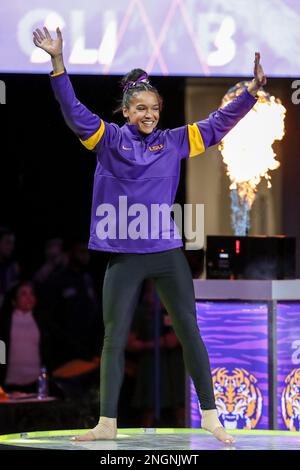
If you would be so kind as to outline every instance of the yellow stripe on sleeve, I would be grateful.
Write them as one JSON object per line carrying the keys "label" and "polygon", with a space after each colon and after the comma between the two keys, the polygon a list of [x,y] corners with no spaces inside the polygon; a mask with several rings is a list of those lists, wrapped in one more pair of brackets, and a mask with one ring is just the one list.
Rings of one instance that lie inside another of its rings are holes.
{"label": "yellow stripe on sleeve", "polygon": [[51,77],[55,77],[60,75],[64,73],[65,71],[64,70],[59,72],[51,74],[50,75]]}
{"label": "yellow stripe on sleeve", "polygon": [[81,140],[80,138],[80,141],[88,150],[92,150],[98,143],[102,137],[105,129],[105,125],[103,120],[101,120],[101,124],[98,130],[92,136],[85,140]]}
{"label": "yellow stripe on sleeve", "polygon": [[190,152],[189,157],[193,157],[202,153],[205,151],[205,147],[203,141],[202,136],[199,129],[197,124],[196,123],[192,124],[192,125],[188,124],[188,135],[190,147]]}

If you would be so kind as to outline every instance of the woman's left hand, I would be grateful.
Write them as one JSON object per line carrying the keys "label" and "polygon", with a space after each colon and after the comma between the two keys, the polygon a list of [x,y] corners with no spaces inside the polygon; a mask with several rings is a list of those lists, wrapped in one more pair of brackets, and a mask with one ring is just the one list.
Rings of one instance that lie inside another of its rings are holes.
{"label": "woman's left hand", "polygon": [[258,52],[255,53],[254,68],[254,75],[256,82],[259,87],[266,85],[267,81],[267,79],[265,75],[261,64],[260,63],[260,53]]}
{"label": "woman's left hand", "polygon": [[265,75],[261,64],[260,63],[260,53],[256,51],[255,55],[254,66],[254,78],[248,88],[248,90],[251,94],[255,95],[257,92],[261,87],[266,85],[267,81],[266,75]]}

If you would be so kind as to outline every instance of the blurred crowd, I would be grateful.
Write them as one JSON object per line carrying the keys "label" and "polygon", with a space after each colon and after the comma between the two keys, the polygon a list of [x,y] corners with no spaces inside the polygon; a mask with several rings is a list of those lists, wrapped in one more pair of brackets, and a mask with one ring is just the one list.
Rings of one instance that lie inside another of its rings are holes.
{"label": "blurred crowd", "polygon": [[[6,364],[0,366],[0,386],[7,392],[37,393],[38,379],[42,366],[48,370],[50,394],[63,399],[80,400],[96,390],[99,394],[101,354],[103,339],[102,304],[101,300],[102,280],[92,275],[90,264],[90,254],[86,244],[77,240],[66,248],[62,239],[54,237],[45,243],[43,264],[28,278],[24,277],[22,268],[15,255],[15,234],[8,227],[0,227],[0,339],[6,344]],[[158,423],[157,402],[161,413],[168,412],[172,425],[184,427],[185,393],[185,374],[181,346],[173,330],[170,317],[157,297],[152,280],[147,280],[144,284],[129,336],[125,356],[125,375],[120,398],[120,417],[125,425],[151,427]],[[159,318],[156,337],[160,352],[159,363],[155,362],[155,319]],[[190,263],[192,270],[200,267],[198,262],[193,269],[192,257]],[[194,271],[194,276],[198,277],[198,273]]]}
{"label": "blurred crowd", "polygon": [[100,307],[93,279],[89,271],[90,256],[86,246],[80,242],[74,242],[66,252],[62,239],[51,239],[46,242],[43,263],[30,279],[25,279],[19,262],[15,258],[15,235],[10,229],[1,227],[0,232],[0,338],[6,344],[6,365],[0,366],[0,385],[7,391],[11,392],[15,391],[33,393],[37,391],[37,382],[41,367],[46,367],[50,378],[50,393],[62,396],[79,397],[93,382],[99,384],[99,375],[101,337],[103,330],[101,323]]}

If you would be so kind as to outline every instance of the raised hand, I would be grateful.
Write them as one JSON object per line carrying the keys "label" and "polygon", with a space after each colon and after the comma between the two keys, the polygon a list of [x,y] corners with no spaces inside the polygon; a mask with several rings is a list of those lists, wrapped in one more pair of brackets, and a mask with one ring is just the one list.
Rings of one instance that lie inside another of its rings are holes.
{"label": "raised hand", "polygon": [[256,82],[258,87],[264,86],[267,82],[267,79],[265,75],[262,67],[260,63],[260,54],[259,52],[255,52],[254,69],[254,78]]}
{"label": "raised hand", "polygon": [[265,75],[262,67],[260,63],[260,54],[259,52],[255,52],[254,69],[254,78],[248,87],[248,91],[254,96],[255,96],[258,90],[267,83],[267,79]]}
{"label": "raised hand", "polygon": [[62,55],[62,45],[63,43],[62,34],[58,26],[56,29],[57,36],[56,39],[52,39],[51,35],[46,27],[43,27],[44,33],[38,28],[33,32],[33,41],[35,45],[50,54],[51,58],[54,58]]}

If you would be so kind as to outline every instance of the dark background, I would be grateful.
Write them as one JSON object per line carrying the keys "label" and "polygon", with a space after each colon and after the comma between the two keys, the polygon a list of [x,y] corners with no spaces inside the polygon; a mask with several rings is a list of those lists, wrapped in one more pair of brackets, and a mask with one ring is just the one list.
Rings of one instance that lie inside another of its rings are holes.
{"label": "dark background", "polygon": [[[46,74],[2,74],[0,79],[5,81],[7,94],[6,98],[7,104],[0,106],[0,225],[8,224],[17,234],[17,256],[20,260],[25,273],[29,277],[42,262],[44,241],[52,237],[62,237],[67,243],[77,239],[88,241],[95,155],[83,147],[64,121],[50,86],[50,77]],[[282,174],[282,234],[297,237],[297,277],[300,277],[300,212],[299,208],[300,194],[300,105],[294,105],[291,100],[293,79],[268,79],[268,89],[272,94],[272,87],[278,97],[278,89],[284,105],[287,109],[286,120],[286,132],[282,144],[281,170]],[[121,97],[120,76],[71,75],[71,79],[77,96],[89,109],[98,114],[105,120],[123,124],[125,119],[119,114],[112,114]],[[164,99],[164,108],[160,123],[161,128],[176,127],[185,124],[184,105],[185,77],[152,77],[152,83],[157,86]],[[176,200],[182,205],[185,201],[185,164],[183,160],[181,178]],[[92,263],[98,268],[107,261],[107,253],[92,252]],[[232,85],[238,81],[238,77],[232,77]],[[206,85],[208,79],[204,78]]]}
{"label": "dark background", "polygon": [[[59,106],[53,96],[49,75],[13,74],[3,74],[0,78],[6,82],[6,104],[0,107],[1,120],[0,167],[0,225],[9,225],[16,233],[16,254],[22,265],[25,277],[30,277],[43,260],[43,249],[45,240],[54,237],[62,237],[66,242],[66,246],[76,239],[88,243],[92,195],[93,177],[96,162],[94,153],[87,150],[64,122]],[[104,120],[122,125],[125,121],[121,114],[113,114],[121,99],[120,76],[71,75],[71,79],[77,96],[91,111],[101,116]],[[152,82],[159,90],[164,99],[164,106],[168,112],[162,111],[160,124],[161,128],[176,127],[184,124],[184,78],[154,77]],[[183,204],[185,197],[185,162],[183,162],[180,185],[178,189],[176,202]],[[107,260],[107,253],[91,252],[93,267],[101,269]]]}
{"label": "dark background", "polygon": [[[54,237],[60,237],[66,241],[66,249],[75,239],[88,243],[89,233],[95,155],[84,147],[64,122],[58,103],[54,99],[48,75],[31,75],[3,74],[0,79],[5,81],[7,104],[0,107],[0,225],[8,225],[16,232],[16,258],[20,261],[24,277],[30,278],[43,262],[45,240]],[[283,91],[280,95],[287,110],[286,121],[286,134],[282,142],[282,157],[281,161],[282,181],[282,226],[284,234],[297,237],[298,245],[297,276],[300,277],[299,247],[300,243],[300,212],[299,208],[300,194],[300,105],[294,105],[291,100],[291,79],[274,79],[269,81],[268,89],[274,87]],[[121,97],[120,78],[115,76],[72,75],[71,79],[77,96],[88,108],[108,122],[112,121],[122,125],[124,121],[122,116],[113,114]],[[164,110],[161,117],[160,126],[164,128],[172,128],[185,124],[184,101],[186,79],[182,77],[153,77],[152,83],[157,86],[164,99]],[[103,277],[109,253],[92,251],[92,269],[100,299]],[[176,202],[184,205],[186,192],[185,173],[186,162],[183,159],[180,184],[178,189]],[[123,384],[120,405],[121,409],[126,410],[128,396],[132,393],[130,386],[126,389]],[[240,79],[233,77],[232,85]],[[130,425],[135,424],[130,416]]]}

